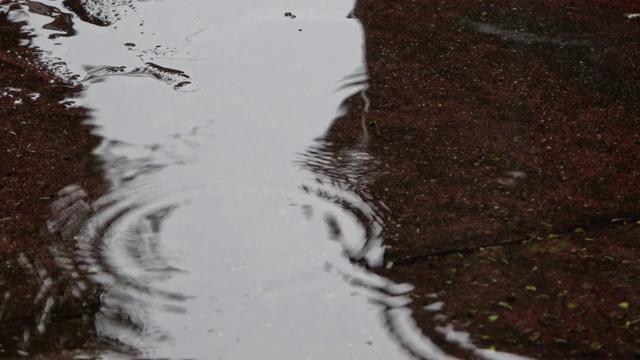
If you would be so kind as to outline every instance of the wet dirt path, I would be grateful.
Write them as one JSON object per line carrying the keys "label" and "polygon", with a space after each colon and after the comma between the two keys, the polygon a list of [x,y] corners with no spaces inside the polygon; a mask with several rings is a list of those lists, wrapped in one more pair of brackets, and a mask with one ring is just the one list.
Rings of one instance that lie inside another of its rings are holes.
{"label": "wet dirt path", "polygon": [[[638,4],[632,1],[569,2],[491,1],[486,2],[404,1],[390,3],[359,0],[355,14],[364,24],[370,81],[367,123],[372,134],[367,151],[380,162],[383,174],[369,188],[371,197],[389,208],[385,229],[386,259],[394,265],[380,274],[416,284],[414,313],[422,329],[444,346],[464,357],[475,357],[454,345],[469,338],[482,348],[493,348],[541,358],[577,358],[594,357],[633,358],[639,353],[639,219],[640,101]],[[363,102],[354,97],[346,103],[353,111],[335,122],[324,139],[339,149],[359,141],[351,135],[360,127]]]}
{"label": "wet dirt path", "polygon": [[[229,10],[222,21],[240,33],[263,21],[284,20],[281,34],[267,33],[260,61],[246,62],[248,50],[263,46],[250,41],[226,48],[189,46],[214,33],[193,16],[193,31],[184,29],[155,42],[152,21],[126,23],[145,11],[136,6],[111,8],[106,13],[64,2],[85,20],[141,33],[110,45],[95,31],[101,49],[67,64],[89,82],[89,95],[103,104],[75,98],[75,104],[91,105],[104,122],[98,133],[108,139],[95,151],[113,188],[106,190],[87,150],[98,144],[84,131],[77,154],[18,163],[47,132],[9,148],[16,157],[2,183],[16,197],[4,197],[2,224],[2,239],[37,238],[36,243],[77,244],[58,248],[58,257],[75,263],[71,271],[53,263],[50,247],[40,253],[30,242],[5,241],[10,259],[0,284],[16,300],[18,278],[32,278],[24,293],[33,300],[43,286],[63,307],[46,323],[62,324],[61,338],[35,335],[49,302],[39,298],[21,320],[28,332],[5,326],[12,351],[86,348],[89,337],[73,335],[97,327],[102,339],[114,339],[145,353],[181,356],[173,347],[213,334],[219,339],[199,351],[256,356],[244,343],[260,344],[260,355],[276,356],[329,343],[334,356],[445,358],[438,348],[463,358],[501,358],[493,349],[540,358],[634,358],[638,353],[638,171],[638,96],[637,5],[628,1],[533,4],[525,1],[472,4],[431,1],[389,3],[372,0],[358,2],[355,15],[364,25],[366,69],[351,65],[331,76],[321,92],[345,89],[324,105],[295,105],[277,99],[296,99],[296,92],[317,98],[307,85],[317,80],[290,81],[306,73],[284,63],[267,77],[261,64],[283,62],[269,56],[273,52],[295,57],[293,34],[313,30],[314,22],[295,23],[306,15],[322,23],[325,15],[284,7],[255,13],[242,22],[246,9]],[[334,339],[315,336],[340,327],[316,320],[334,317],[336,307],[361,304],[347,299],[348,292],[376,304],[358,317],[364,337],[344,343],[354,332],[347,328]],[[64,16],[32,2],[29,16],[35,27],[46,26],[60,37],[76,35]],[[82,309],[71,300],[77,277],[104,293],[95,324],[96,303],[87,302]],[[24,182],[20,193],[11,178],[30,179],[34,167],[47,162],[70,173],[58,172],[60,181]],[[15,119],[43,113],[14,106],[15,91],[5,89],[2,109]],[[264,239],[285,239],[308,233],[323,234],[310,243],[288,243],[278,251]],[[209,70],[230,65],[238,67],[256,88]],[[283,336],[310,325],[307,346],[290,347]],[[60,215],[70,204],[90,226],[61,228],[70,218]],[[76,182],[83,188],[67,188],[53,217],[45,212],[61,187]],[[396,286],[362,271],[363,267],[401,283],[408,282],[417,287]],[[207,108],[216,116],[194,114],[203,92],[208,96]],[[296,130],[293,118],[319,119],[303,131]],[[56,155],[66,150],[64,137],[53,130]],[[311,65],[306,59],[328,56],[304,52],[293,63]],[[137,89],[148,100],[130,99],[120,89]],[[343,112],[320,139],[343,98],[355,93],[341,104]],[[185,64],[207,61],[216,54],[229,57],[203,67]],[[279,98],[269,97],[274,88],[296,89]],[[70,127],[85,116],[79,110],[51,107],[77,114]],[[16,136],[19,123],[10,125],[2,136]],[[16,62],[16,57],[2,57],[3,71]],[[286,321],[270,321],[268,314],[289,314]],[[413,318],[437,346],[412,327]],[[281,179],[298,179],[295,193]],[[236,239],[231,242],[202,242],[202,238]],[[31,89],[23,82],[15,82],[22,93]],[[79,170],[61,164],[60,159],[80,166]],[[57,280],[53,291],[46,287],[49,278]],[[379,339],[395,344],[381,350]],[[193,321],[192,314],[216,321]],[[32,191],[36,185],[46,187],[41,194]],[[26,193],[39,199],[19,201]],[[168,100],[183,93],[178,105]],[[384,262],[380,258],[382,243],[386,246]],[[329,356],[326,346],[316,353]],[[235,332],[238,346],[229,344]],[[20,311],[6,313],[18,319]],[[65,45],[75,47],[72,36]]]}

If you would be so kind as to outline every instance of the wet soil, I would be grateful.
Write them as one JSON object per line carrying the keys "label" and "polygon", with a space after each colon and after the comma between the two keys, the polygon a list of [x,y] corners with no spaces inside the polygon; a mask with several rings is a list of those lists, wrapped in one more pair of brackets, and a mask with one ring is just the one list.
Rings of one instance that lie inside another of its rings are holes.
{"label": "wet soil", "polygon": [[[334,123],[324,139],[338,149],[367,143],[367,151],[380,162],[381,176],[361,191],[390,211],[384,220],[387,268],[377,270],[381,275],[416,285],[412,312],[424,333],[461,357],[473,358],[473,353],[458,349],[451,337],[446,341],[447,323],[454,326],[448,330],[469,332],[475,346],[545,359],[594,358],[632,359],[640,357],[640,117],[640,20],[629,14],[640,13],[640,5],[633,1],[397,1],[359,0],[354,14],[364,23],[370,88],[367,92],[371,102],[365,125],[369,127],[369,138],[359,136],[364,103],[357,95],[344,102],[349,111]],[[438,300],[444,304],[441,310],[424,307]]]}
{"label": "wet soil", "polygon": [[[382,275],[415,285],[413,311],[420,328],[442,346],[462,357],[474,357],[444,338],[446,323],[458,331],[468,331],[477,346],[542,358],[638,358],[640,354],[640,247],[640,195],[638,162],[640,158],[640,71],[640,20],[626,16],[640,11],[635,1],[461,1],[359,0],[355,14],[365,26],[367,62],[370,76],[367,150],[380,162],[382,170],[375,182],[367,185],[366,192],[390,210],[384,219],[388,269],[376,269]],[[0,17],[0,106],[2,157],[0,164],[0,356],[13,357],[21,351],[48,354],[95,346],[93,316],[98,307],[96,288],[80,299],[71,295],[50,252],[52,236],[46,228],[50,205],[59,190],[72,183],[80,184],[94,199],[105,187],[93,150],[100,140],[92,136],[86,109],[68,108],[59,103],[80,90],[55,78],[34,61],[35,50],[19,46],[20,26]],[[349,111],[335,122],[325,137],[337,149],[363,143],[361,128],[362,101],[356,95],[345,103]],[[58,299],[46,323],[47,337],[38,337],[38,328],[47,298],[37,296],[48,279],[63,279],[45,290],[49,298]],[[443,301],[443,308],[426,307],[435,301]],[[41,95],[33,101],[26,95],[36,92]]]}
{"label": "wet soil", "polygon": [[[78,348],[96,347],[93,317],[99,306],[97,289],[86,288],[83,297],[73,292],[68,276],[62,274],[51,252],[55,237],[47,231],[46,223],[51,214],[50,207],[60,189],[75,182],[88,191],[90,200],[106,188],[98,161],[92,155],[92,150],[99,144],[99,139],[91,134],[91,126],[84,122],[90,117],[86,109],[69,107],[66,101],[82,90],[59,79],[37,62],[37,51],[21,44],[28,43],[28,36],[19,30],[23,24],[7,22],[6,15],[0,15],[0,125],[1,162],[0,171],[0,357],[12,357],[39,354],[54,354],[58,356]],[[74,279],[76,285],[80,279]]]}

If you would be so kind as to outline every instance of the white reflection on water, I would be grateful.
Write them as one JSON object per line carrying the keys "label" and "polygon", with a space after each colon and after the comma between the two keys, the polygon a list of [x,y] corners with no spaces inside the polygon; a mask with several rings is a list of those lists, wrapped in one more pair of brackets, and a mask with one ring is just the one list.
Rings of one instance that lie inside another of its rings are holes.
{"label": "white reflection on water", "polygon": [[[355,289],[334,271],[385,282],[353,266],[342,256],[340,244],[329,241],[323,217],[305,218],[301,206],[309,205],[318,213],[332,213],[340,219],[345,238],[361,238],[362,227],[348,212],[300,191],[300,185],[314,177],[294,164],[298,153],[324,131],[336,115],[340,102],[358,88],[341,88],[340,80],[363,69],[362,29],[357,20],[347,18],[353,3],[250,2],[168,1],[137,3],[110,26],[98,28],[75,19],[76,36],[49,40],[43,30],[34,42],[61,60],[88,85],[85,97],[75,101],[92,109],[98,133],[106,139],[96,153],[104,159],[112,190],[92,206],[93,213],[77,239],[74,261],[104,287],[103,308],[97,320],[102,335],[140,350],[146,356],[209,358],[213,355],[236,358],[396,358],[404,353],[390,338],[377,317],[380,307],[367,299],[381,296],[365,288]],[[28,12],[22,14],[36,30],[50,19]],[[184,80],[190,82],[186,88],[173,88]],[[64,9],[56,0],[47,4]],[[296,14],[295,18],[284,16],[287,11]]]}
{"label": "white reflection on water", "polygon": [[[383,225],[379,212],[366,200],[366,194],[339,187],[340,183],[322,184],[311,194],[300,191],[301,184],[318,182],[318,172],[300,169],[298,156],[331,124],[343,99],[366,88],[366,81],[340,81],[365,75],[362,28],[358,20],[348,17],[354,2],[254,1],[171,1],[160,2],[124,1],[101,9],[93,0],[85,19],[102,17],[103,26],[90,25],[72,15],[74,36],[49,38],[53,30],[41,30],[55,15],[15,10],[13,19],[27,19],[38,36],[33,40],[64,73],[76,74],[87,86],[86,94],[75,102],[92,109],[93,121],[105,142],[95,151],[103,160],[113,189],[91,206],[87,222],[64,238],[71,244],[55,249],[66,259],[104,288],[97,327],[103,337],[134,348],[146,357],[189,358],[344,358],[383,359],[407,357],[447,358],[415,329],[404,307],[407,298],[388,290],[394,285],[349,262],[381,263],[380,231]],[[363,147],[344,154],[355,171],[344,174],[347,183],[373,181],[375,162]],[[329,161],[319,148],[307,162]],[[69,14],[59,0],[46,3]],[[61,194],[63,198],[80,190],[71,187]],[[338,242],[329,241],[332,225]]]}

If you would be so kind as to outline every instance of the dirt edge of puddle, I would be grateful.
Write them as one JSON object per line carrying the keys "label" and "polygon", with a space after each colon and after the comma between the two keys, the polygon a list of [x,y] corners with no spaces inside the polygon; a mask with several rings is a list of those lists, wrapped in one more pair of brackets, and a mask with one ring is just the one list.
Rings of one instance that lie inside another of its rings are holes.
{"label": "dirt edge of puddle", "polygon": [[73,293],[73,285],[80,280],[66,278],[52,253],[52,245],[60,240],[47,230],[47,221],[51,215],[51,206],[60,190],[71,184],[78,184],[88,192],[88,202],[105,192],[107,186],[99,163],[91,151],[100,144],[100,139],[92,134],[92,127],[85,122],[90,117],[87,109],[70,106],[69,100],[83,89],[61,80],[39,63],[37,50],[23,45],[30,37],[20,29],[25,24],[9,22],[4,14],[0,14],[0,77],[2,81],[0,92],[0,141],[2,145],[0,167],[0,316],[0,358],[30,357],[61,358],[73,358],[76,349],[104,349],[105,345],[97,341],[93,317],[99,308],[99,289],[85,288],[82,296]]}

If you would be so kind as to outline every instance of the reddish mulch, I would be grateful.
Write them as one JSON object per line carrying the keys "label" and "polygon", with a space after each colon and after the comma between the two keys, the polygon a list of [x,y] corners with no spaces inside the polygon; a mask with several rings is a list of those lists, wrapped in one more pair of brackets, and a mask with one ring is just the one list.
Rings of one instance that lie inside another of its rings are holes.
{"label": "reddish mulch", "polygon": [[[413,311],[420,328],[441,345],[464,357],[474,357],[445,341],[435,328],[451,322],[456,330],[469,332],[475,345],[544,359],[593,358],[633,359],[640,356],[640,171],[640,20],[625,15],[640,12],[637,1],[469,1],[359,0],[355,14],[364,24],[370,88],[366,91],[371,103],[367,118],[370,138],[363,142],[361,126],[362,102],[357,95],[345,102],[349,111],[335,122],[326,137],[339,160],[342,149],[366,145],[366,151],[379,161],[380,176],[355,190],[368,194],[375,209],[390,208],[384,215],[386,259],[394,264],[391,268],[377,270],[381,275],[415,284]],[[435,300],[426,296],[435,293],[445,303],[438,321],[424,306]]]}
{"label": "reddish mulch", "polygon": [[[91,152],[101,141],[91,134],[91,127],[84,122],[89,118],[86,109],[65,107],[60,102],[78,94],[81,89],[58,79],[36,62],[37,52],[32,48],[19,46],[20,41],[25,41],[29,38],[19,30],[23,24],[7,22],[6,15],[0,15],[0,97],[0,139],[2,157],[0,167],[0,357],[16,357],[20,351],[30,354],[49,353],[88,347],[92,343],[94,327],[91,316],[99,307],[96,294],[78,298],[69,294],[69,287],[60,282],[60,270],[49,250],[53,236],[46,230],[46,222],[50,215],[50,206],[59,190],[72,183],[80,184],[93,198],[104,189],[105,184],[98,162]],[[38,326],[48,298],[54,302],[47,321],[42,322],[46,329],[46,336],[40,336]],[[42,297],[36,297],[48,280],[52,282]],[[29,94],[40,94],[37,98]]]}

